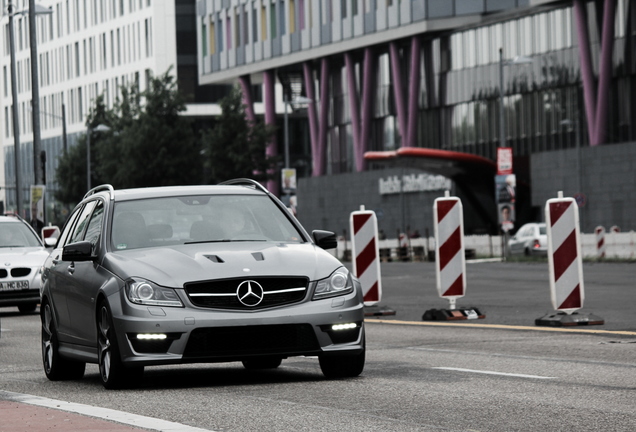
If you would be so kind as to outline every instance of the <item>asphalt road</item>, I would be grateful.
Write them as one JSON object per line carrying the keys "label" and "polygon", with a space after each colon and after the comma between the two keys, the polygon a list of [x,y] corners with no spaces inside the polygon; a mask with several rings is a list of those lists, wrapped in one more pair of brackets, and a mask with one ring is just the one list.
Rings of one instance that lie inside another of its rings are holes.
{"label": "asphalt road", "polygon": [[286,359],[277,371],[246,371],[238,364],[193,365],[147,368],[141,389],[108,392],[101,387],[95,365],[89,365],[84,380],[67,382],[48,382],[41,369],[38,315],[19,315],[16,309],[1,309],[2,335],[0,339],[0,391],[14,392],[114,409],[216,431],[535,431],[539,430],[616,431],[636,431],[636,325],[628,309],[635,304],[633,284],[635,264],[596,264],[586,268],[586,308],[605,318],[608,324],[561,331],[534,328],[534,319],[551,310],[546,271],[542,263],[485,263],[468,265],[469,288],[466,303],[486,309],[486,319],[452,323],[424,323],[420,319],[424,309],[446,307],[445,301],[438,298],[434,286],[434,269],[431,263],[391,263],[383,265],[383,302],[395,309],[397,315],[367,320],[367,365],[358,379],[325,381],[315,358]]}
{"label": "asphalt road", "polygon": [[[467,289],[465,297],[458,300],[458,307],[476,307],[487,316],[480,323],[528,326],[535,326],[535,319],[554,312],[551,303],[548,266],[547,261],[487,262],[472,263],[468,261],[466,268]],[[585,262],[583,266],[584,289],[585,299],[581,314],[592,314],[603,318],[605,325],[592,327],[607,330],[627,330],[636,331],[636,263],[607,262],[601,263]],[[394,310],[397,315],[383,318],[410,321],[420,321],[425,310],[449,308],[449,301],[439,297],[436,288],[435,264],[431,262],[417,262],[411,263],[394,262],[381,264],[382,286],[382,299],[380,306]]]}

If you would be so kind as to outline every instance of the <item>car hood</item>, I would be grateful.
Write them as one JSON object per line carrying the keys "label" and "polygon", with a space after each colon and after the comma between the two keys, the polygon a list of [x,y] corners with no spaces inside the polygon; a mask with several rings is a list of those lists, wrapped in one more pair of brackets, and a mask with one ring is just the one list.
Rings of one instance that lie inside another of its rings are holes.
{"label": "car hood", "polygon": [[327,252],[311,243],[299,244],[286,244],[266,242],[224,242],[183,245],[112,252],[105,255],[103,266],[124,280],[133,277],[144,278],[162,286],[181,287],[187,282],[205,280],[241,277],[274,276],[303,276],[312,281],[328,277],[334,270],[342,265],[337,259]]}
{"label": "car hood", "polygon": [[0,266],[11,267],[36,267],[41,266],[49,255],[50,251],[41,247],[16,247],[4,248],[0,248]]}

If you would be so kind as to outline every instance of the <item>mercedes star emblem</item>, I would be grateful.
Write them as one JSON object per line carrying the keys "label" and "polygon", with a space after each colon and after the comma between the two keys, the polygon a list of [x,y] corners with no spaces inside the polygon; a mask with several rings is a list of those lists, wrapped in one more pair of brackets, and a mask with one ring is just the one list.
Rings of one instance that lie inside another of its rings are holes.
{"label": "mercedes star emblem", "polygon": [[250,307],[256,306],[262,302],[264,295],[264,291],[262,287],[258,282],[251,280],[246,280],[239,285],[237,289],[237,297],[240,302],[244,305]]}

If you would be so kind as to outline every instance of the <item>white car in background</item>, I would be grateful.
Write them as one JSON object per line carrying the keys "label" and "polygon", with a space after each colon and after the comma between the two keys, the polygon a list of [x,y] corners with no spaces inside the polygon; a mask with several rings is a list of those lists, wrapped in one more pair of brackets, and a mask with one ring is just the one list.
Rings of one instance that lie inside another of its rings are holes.
{"label": "white car in background", "polygon": [[539,256],[547,256],[547,240],[546,223],[528,223],[519,228],[516,234],[510,239],[508,244],[510,253],[512,255]]}
{"label": "white car in background", "polygon": [[41,275],[41,268],[50,252],[37,234],[27,222],[15,214],[6,214],[0,217],[0,307],[17,306],[21,313],[33,312],[36,308],[40,301]]}

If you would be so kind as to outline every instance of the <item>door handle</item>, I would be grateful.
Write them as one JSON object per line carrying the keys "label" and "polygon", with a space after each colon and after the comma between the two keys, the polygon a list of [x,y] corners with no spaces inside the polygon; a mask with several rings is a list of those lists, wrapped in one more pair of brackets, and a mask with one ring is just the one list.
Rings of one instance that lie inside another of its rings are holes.
{"label": "door handle", "polygon": [[68,273],[72,275],[74,273],[75,269],[74,263],[71,263],[67,269]]}

